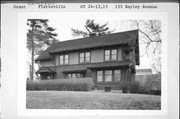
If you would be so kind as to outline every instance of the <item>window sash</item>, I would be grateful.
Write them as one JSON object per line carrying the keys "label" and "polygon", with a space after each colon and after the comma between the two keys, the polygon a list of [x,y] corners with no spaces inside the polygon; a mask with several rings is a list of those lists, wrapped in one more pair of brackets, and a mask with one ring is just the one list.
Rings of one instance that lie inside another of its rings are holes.
{"label": "window sash", "polygon": [[105,50],[105,61],[108,61],[117,60],[117,49],[114,49],[110,50]]}
{"label": "window sash", "polygon": [[111,81],[112,81],[112,70],[105,70],[105,80],[106,82]]}
{"label": "window sash", "polygon": [[105,50],[105,55],[110,55],[110,50]]}
{"label": "window sash", "polygon": [[110,55],[106,55],[105,57],[105,61],[110,61]]}
{"label": "window sash", "polygon": [[69,64],[69,55],[60,55],[60,65],[67,64]]}
{"label": "window sash", "polygon": [[118,55],[115,54],[111,55],[111,60],[117,60],[117,56]]}
{"label": "window sash", "polygon": [[114,55],[118,54],[117,53],[117,51],[118,50],[115,49],[111,50],[111,54]]}
{"label": "window sash", "polygon": [[102,82],[103,80],[103,71],[97,71],[97,82]]}
{"label": "window sash", "polygon": [[85,54],[84,56],[84,53],[80,53],[80,57],[83,58],[84,58]]}
{"label": "window sash", "polygon": [[85,55],[85,57],[90,57],[90,52],[86,52]]}
{"label": "window sash", "polygon": [[84,53],[80,53],[80,63],[90,62],[90,52],[82,52]]}
{"label": "window sash", "polygon": [[121,70],[114,70],[114,81],[117,82],[121,80]]}
{"label": "window sash", "polygon": [[63,62],[64,59],[64,56],[62,55],[60,55],[60,65],[64,64],[64,60]]}

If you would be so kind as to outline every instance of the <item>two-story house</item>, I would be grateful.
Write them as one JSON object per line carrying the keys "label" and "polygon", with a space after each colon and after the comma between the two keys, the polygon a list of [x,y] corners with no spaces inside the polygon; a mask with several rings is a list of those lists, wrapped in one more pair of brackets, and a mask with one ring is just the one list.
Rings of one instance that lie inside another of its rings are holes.
{"label": "two-story house", "polygon": [[37,72],[40,76],[42,80],[45,79],[55,79],[74,78],[74,80],[77,78],[87,77],[91,77],[94,81],[94,86],[103,87],[108,85],[112,87],[112,89],[120,89],[119,85],[124,81],[130,81],[134,80],[135,74],[135,66],[139,64],[139,51],[138,34],[138,30],[132,30],[134,31],[129,31],[111,34],[99,36],[95,36],[60,42],[54,44],[46,49],[35,61],[40,64],[39,70]]}

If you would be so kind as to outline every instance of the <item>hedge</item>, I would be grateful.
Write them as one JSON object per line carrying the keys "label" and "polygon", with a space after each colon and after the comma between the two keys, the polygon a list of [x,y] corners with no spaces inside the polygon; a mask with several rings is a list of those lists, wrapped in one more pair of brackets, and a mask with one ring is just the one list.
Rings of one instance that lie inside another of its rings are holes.
{"label": "hedge", "polygon": [[29,90],[50,90],[67,91],[87,91],[91,90],[92,86],[93,86],[93,82],[92,78],[79,78],[75,79],[62,79],[46,80],[35,81],[27,80],[27,82],[26,89]]}

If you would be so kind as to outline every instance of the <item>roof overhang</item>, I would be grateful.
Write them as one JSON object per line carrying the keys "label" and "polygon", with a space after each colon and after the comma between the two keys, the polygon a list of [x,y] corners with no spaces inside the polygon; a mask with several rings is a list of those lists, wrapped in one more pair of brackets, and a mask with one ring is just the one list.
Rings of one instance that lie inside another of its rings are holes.
{"label": "roof overhang", "polygon": [[48,73],[55,74],[56,72],[52,69],[48,67],[43,67],[39,68],[40,69],[36,72],[37,74],[44,73]]}

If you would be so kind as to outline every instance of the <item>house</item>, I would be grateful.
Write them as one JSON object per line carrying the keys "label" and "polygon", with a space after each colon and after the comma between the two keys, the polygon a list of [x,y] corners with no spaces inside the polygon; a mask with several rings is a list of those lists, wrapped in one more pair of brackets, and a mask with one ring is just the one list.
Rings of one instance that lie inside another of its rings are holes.
{"label": "house", "polygon": [[133,81],[135,76],[135,66],[140,64],[139,57],[139,47],[138,34],[138,30],[129,31],[99,36],[95,36],[65,41],[56,43],[46,49],[42,54],[37,57],[36,62],[39,63],[39,69],[37,72],[40,76],[42,80],[47,79],[56,79],[73,78],[73,79],[85,77],[91,77],[94,82],[94,86],[96,86],[100,89],[106,87],[104,86],[108,86],[113,89],[117,89],[121,88],[122,82],[127,81]]}

